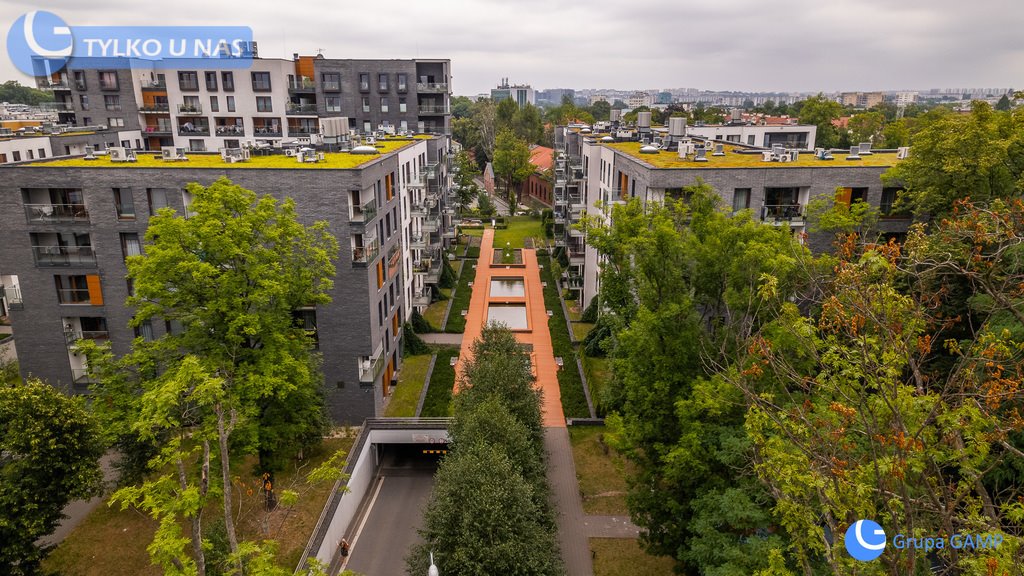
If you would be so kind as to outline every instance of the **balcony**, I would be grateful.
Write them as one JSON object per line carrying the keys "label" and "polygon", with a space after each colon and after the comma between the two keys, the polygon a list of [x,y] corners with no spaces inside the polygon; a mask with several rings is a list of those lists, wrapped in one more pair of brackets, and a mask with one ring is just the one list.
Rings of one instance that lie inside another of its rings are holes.
{"label": "balcony", "polygon": [[73,330],[65,330],[66,343],[70,346],[74,346],[77,341],[85,339],[98,340],[109,340],[109,331],[84,331],[71,329]]}
{"label": "balcony", "polygon": [[415,250],[422,250],[427,248],[427,237],[422,234],[411,234],[410,237],[409,248]]}
{"label": "balcony", "polygon": [[570,244],[567,248],[569,259],[571,265],[583,265],[585,262],[585,252],[583,246]]}
{"label": "balcony", "polygon": [[60,112],[71,112],[75,111],[74,107],[73,102],[67,101],[65,102],[56,102],[44,104],[47,108]]}
{"label": "balcony", "polygon": [[89,384],[94,382],[95,380],[89,375],[88,368],[72,368],[71,370],[73,378],[75,384]]}
{"label": "balcony", "polygon": [[169,104],[159,103],[151,103],[149,104],[143,104],[139,109],[140,112],[146,114],[168,114],[170,110]]}
{"label": "balcony", "polygon": [[359,363],[359,381],[365,383],[374,383],[382,371],[384,366],[384,361],[383,346],[379,345],[373,356],[368,358],[364,357]]}
{"label": "balcony", "polygon": [[257,137],[282,137],[282,131],[280,126],[254,126],[254,135]]}
{"label": "balcony", "polygon": [[179,104],[177,107],[178,114],[183,115],[203,115],[203,110],[201,105],[193,104]]}
{"label": "balcony", "polygon": [[91,246],[66,246],[51,245],[47,246],[32,246],[36,267],[96,267],[96,255]]}
{"label": "balcony", "polygon": [[149,81],[147,82],[143,82],[141,86],[142,91],[166,91],[167,86],[165,81]]}
{"label": "balcony", "polygon": [[245,131],[244,126],[234,125],[215,126],[215,132],[217,136],[233,137],[240,136],[245,137]]}
{"label": "balcony", "polygon": [[356,246],[352,248],[353,253],[352,258],[353,264],[365,267],[375,260],[379,253],[380,247],[376,239],[372,239],[371,242],[363,246]]}
{"label": "balcony", "polygon": [[447,83],[425,82],[417,82],[417,92],[425,92],[448,93],[448,87]]}
{"label": "balcony", "polygon": [[144,129],[144,134],[147,136],[167,136],[172,135],[172,129],[170,125],[164,125],[146,126]]}
{"label": "balcony", "polygon": [[803,207],[799,204],[773,204],[773,205],[763,205],[761,219],[764,221],[774,221],[778,222],[785,221],[801,221],[804,219],[803,212]]}
{"label": "balcony", "polygon": [[286,110],[286,114],[291,115],[317,115],[317,104],[303,104],[289,103]]}
{"label": "balcony", "polygon": [[424,188],[426,185],[426,179],[420,174],[414,174],[407,183],[407,187],[412,188]]}
{"label": "balcony", "polygon": [[372,199],[360,206],[353,206],[352,214],[350,218],[350,223],[366,223],[371,221],[376,217],[377,213],[376,199]]}
{"label": "balcony", "polygon": [[432,299],[431,290],[422,290],[413,292],[412,303],[415,306],[430,306]]}
{"label": "balcony", "polygon": [[302,126],[298,126],[288,125],[288,136],[306,136],[320,133],[319,126],[312,125]]}
{"label": "balcony", "polygon": [[443,262],[439,259],[431,260],[430,265],[426,271],[424,278],[424,282],[427,284],[436,284],[439,282],[442,271]]}
{"label": "balcony", "polygon": [[291,93],[311,93],[315,92],[315,82],[309,78],[303,77],[301,78],[293,78],[288,81],[288,91]]}
{"label": "balcony", "polygon": [[422,204],[413,203],[410,207],[410,216],[416,218],[425,218],[427,215],[427,207]]}
{"label": "balcony", "polygon": [[54,222],[67,223],[89,223],[89,213],[85,206],[80,204],[25,204],[25,210],[28,223],[50,223]]}
{"label": "balcony", "polygon": [[418,108],[418,113],[421,115],[445,115],[450,113],[450,110],[446,107],[442,105],[441,106],[431,105],[420,105]]}
{"label": "balcony", "polygon": [[178,135],[181,136],[191,137],[208,136],[210,135],[210,131],[209,126],[183,126],[178,127]]}
{"label": "balcony", "polygon": [[57,81],[42,79],[37,82],[37,87],[42,90],[70,90],[68,80],[64,78]]}
{"label": "balcony", "polygon": [[423,220],[422,225],[422,231],[430,233],[437,232],[440,226],[439,217],[435,214],[429,215]]}

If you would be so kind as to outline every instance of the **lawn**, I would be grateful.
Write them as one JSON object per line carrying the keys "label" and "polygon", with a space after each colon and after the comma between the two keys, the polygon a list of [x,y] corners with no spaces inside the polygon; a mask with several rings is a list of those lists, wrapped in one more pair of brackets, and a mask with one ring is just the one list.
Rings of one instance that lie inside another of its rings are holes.
{"label": "lawn", "polygon": [[459,349],[454,347],[442,347],[437,349],[437,355],[427,394],[421,414],[422,417],[447,417],[451,415],[451,402],[455,380],[455,368],[450,365],[450,358],[459,356]]}
{"label": "lawn", "polygon": [[[91,512],[63,543],[58,546],[43,563],[43,570],[67,576],[114,576],[159,575],[162,571],[151,564],[146,548],[152,540],[157,524],[147,516],[130,509],[125,511],[102,503]],[[269,516],[270,536],[278,542],[277,564],[288,569],[295,567],[310,537],[332,487],[331,483],[310,486],[303,477],[338,449],[350,450],[354,437],[326,439],[297,470],[293,468],[277,474],[275,484],[279,490],[290,489],[300,493],[299,503],[292,509],[279,508]],[[240,539],[261,539],[259,525],[263,518],[262,497],[257,494],[235,504],[244,511],[238,525]],[[252,468],[253,460],[247,459],[233,466],[238,476],[247,477]],[[211,504],[204,514],[204,523],[209,527],[220,511],[220,507]]]}
{"label": "lawn", "polygon": [[582,342],[593,328],[595,324],[591,323],[575,322],[572,322],[573,333],[577,342]]}
{"label": "lawn", "polygon": [[[441,292],[446,299],[437,301],[429,305],[425,310],[422,315],[430,324],[434,331],[441,332],[444,322],[445,311],[447,310],[448,300],[451,296],[453,290],[441,288]],[[461,261],[456,261],[454,267],[457,274],[460,270],[462,265]]]}
{"label": "lawn", "polygon": [[536,239],[538,245],[544,242],[544,232],[540,218],[535,218],[528,216],[515,216],[513,217],[506,217],[507,229],[496,229],[494,233],[494,247],[497,249],[505,248],[506,243],[511,243],[511,248],[524,248],[526,239],[531,237]]}
{"label": "lawn", "polygon": [[585,374],[595,408],[598,416],[604,416],[604,411],[602,405],[604,397],[604,390],[608,387],[611,382],[612,376],[611,360],[607,358],[591,357],[586,355],[581,355]]}
{"label": "lawn", "polygon": [[626,500],[627,483],[626,474],[630,467],[630,463],[616,451],[602,443],[601,438],[605,430],[605,426],[571,426],[569,430],[577,476],[585,513],[596,515],[628,515]]}
{"label": "lawn", "polygon": [[624,574],[641,574],[647,576],[671,576],[675,574],[673,570],[674,562],[671,558],[651,556],[644,552],[641,548],[638,540],[632,539],[590,538],[589,543],[593,558],[594,576],[618,576]]}
{"label": "lawn", "polygon": [[395,387],[385,411],[385,417],[414,417],[420,394],[425,383],[425,379],[431,356],[430,354],[405,357],[399,375],[398,385]]}
{"label": "lawn", "polygon": [[467,260],[462,261],[462,267],[449,315],[444,331],[448,333],[464,333],[466,319],[460,311],[469,309],[472,293],[472,287],[468,284],[476,278],[476,270],[472,265],[477,264],[478,260]]}

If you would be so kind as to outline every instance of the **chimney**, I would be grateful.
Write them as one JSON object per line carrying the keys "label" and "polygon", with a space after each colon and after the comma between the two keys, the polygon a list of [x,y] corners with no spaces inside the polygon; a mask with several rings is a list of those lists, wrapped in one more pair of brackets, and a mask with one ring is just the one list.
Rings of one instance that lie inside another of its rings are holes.
{"label": "chimney", "polygon": [[293,53],[293,59],[294,61],[298,61],[299,59],[299,53]]}

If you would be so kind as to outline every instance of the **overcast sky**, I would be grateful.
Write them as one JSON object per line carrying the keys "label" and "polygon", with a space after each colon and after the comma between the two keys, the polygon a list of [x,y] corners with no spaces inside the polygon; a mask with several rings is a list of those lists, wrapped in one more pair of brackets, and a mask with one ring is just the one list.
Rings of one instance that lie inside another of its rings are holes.
{"label": "overcast sky", "polygon": [[[72,25],[239,25],[252,27],[262,57],[291,57],[291,53],[314,54],[320,48],[328,58],[450,58],[455,94],[470,95],[486,92],[503,77],[539,88],[560,87],[638,89],[689,87],[714,90],[781,91],[925,89],[935,87],[1024,87],[1024,5],[1018,0],[773,0],[390,0],[337,1],[251,0],[221,4],[215,0],[174,0],[170,2],[53,0],[46,1],[0,0],[0,28],[5,36],[14,19],[32,9],[50,10]],[[0,79],[29,80],[14,69],[7,57],[0,59]]]}

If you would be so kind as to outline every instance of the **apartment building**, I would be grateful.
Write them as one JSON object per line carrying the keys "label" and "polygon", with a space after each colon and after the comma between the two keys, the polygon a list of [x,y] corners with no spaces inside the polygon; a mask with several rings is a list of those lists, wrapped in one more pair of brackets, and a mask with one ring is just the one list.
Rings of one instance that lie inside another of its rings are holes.
{"label": "apartment building", "polygon": [[861,108],[870,108],[882,103],[884,100],[884,94],[881,92],[845,92],[840,95],[840,103],[844,106],[849,106]]}
{"label": "apartment building", "polygon": [[175,66],[174,61],[113,60],[109,69],[68,69],[37,79],[39,87],[54,90],[61,125],[98,130],[134,130],[143,135],[136,149],[157,150],[164,146],[184,147],[194,152],[211,151],[260,142],[273,145],[298,138],[315,138],[322,133],[321,117],[346,117],[349,129],[365,135],[378,131],[450,134],[450,61],[441,59],[391,60],[347,60],[294,54],[293,60],[254,58],[248,69],[220,70],[183,69]]}
{"label": "apartment building", "polygon": [[[879,226],[883,233],[898,236],[906,232],[910,219],[892,211],[899,188],[883,186],[881,175],[899,159],[896,151],[864,151],[854,155],[845,151],[802,153],[777,144],[771,148],[752,148],[722,140],[695,137],[681,123],[665,128],[617,129],[613,132],[594,132],[588,127],[557,127],[555,134],[555,245],[565,249],[570,264],[566,271],[569,288],[579,291],[581,301],[587,306],[600,288],[600,259],[596,251],[587,244],[584,233],[576,227],[583,213],[610,216],[610,206],[638,197],[644,204],[682,195],[682,188],[704,182],[716,191],[731,211],[750,210],[754,218],[772,226],[787,226],[795,233],[807,233],[806,208],[809,201],[818,197],[846,203],[862,200],[879,209],[882,216]],[[804,241],[816,252],[830,249],[829,235],[810,232]]]}
{"label": "apartment building", "polygon": [[534,89],[529,85],[515,85],[509,84],[508,78],[503,78],[501,83],[495,88],[491,89],[491,99],[495,102],[499,102],[506,99],[511,99],[515,101],[519,107],[523,107],[528,104],[532,105],[536,105],[536,95]]}
{"label": "apartment building", "polygon": [[[21,375],[41,378],[70,393],[86,393],[89,380],[85,360],[74,345],[81,338],[109,341],[116,353],[125,353],[134,337],[156,338],[175,326],[152,323],[133,330],[127,327],[133,310],[123,305],[132,288],[126,277],[125,257],[145,251],[143,240],[150,216],[166,205],[185,215],[190,198],[184,187],[193,181],[207,186],[222,175],[259,194],[294,198],[301,222],[327,221],[340,246],[331,304],[296,311],[296,316],[314,336],[322,359],[325,397],[333,421],[352,424],[381,414],[401,363],[402,326],[415,306],[429,304],[420,298],[439,277],[442,248],[454,235],[446,190],[450,155],[446,137],[424,135],[375,140],[377,154],[361,155],[354,151],[240,156],[188,153],[185,160],[163,160],[161,155],[137,155],[136,161],[114,162],[124,156],[116,150],[88,161],[82,158],[47,159],[0,167],[0,260],[3,264],[0,278],[18,343]],[[293,161],[294,167],[281,167],[282,160]]]}

